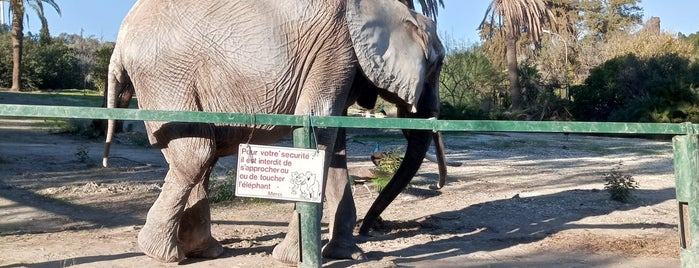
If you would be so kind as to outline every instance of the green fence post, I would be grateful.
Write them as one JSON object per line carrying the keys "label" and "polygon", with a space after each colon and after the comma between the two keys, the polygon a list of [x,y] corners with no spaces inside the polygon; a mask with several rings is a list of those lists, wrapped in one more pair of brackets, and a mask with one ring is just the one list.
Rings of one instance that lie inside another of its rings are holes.
{"label": "green fence post", "polygon": [[[296,210],[299,214],[300,229],[299,230],[300,244],[299,242],[300,259],[297,267],[321,267],[322,262],[320,245],[321,243],[320,231],[321,227],[320,222],[322,210],[322,203],[300,202],[296,202]],[[304,123],[302,128],[297,128],[294,132],[294,147],[303,148],[315,148],[315,137],[311,134],[312,128],[310,120],[310,115],[306,115],[303,121]]]}
{"label": "green fence post", "polygon": [[698,188],[699,182],[699,140],[697,135],[692,134],[681,136],[674,136],[673,141],[674,164],[676,183],[676,192],[678,204],[679,214],[680,257],[683,268],[699,267],[699,207]]}

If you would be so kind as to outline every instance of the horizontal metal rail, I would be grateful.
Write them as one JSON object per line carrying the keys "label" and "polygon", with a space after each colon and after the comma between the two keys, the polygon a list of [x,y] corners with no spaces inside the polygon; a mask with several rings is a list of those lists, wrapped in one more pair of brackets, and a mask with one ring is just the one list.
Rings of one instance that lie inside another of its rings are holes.
{"label": "horizontal metal rail", "polygon": [[[312,116],[312,126],[322,127],[367,128],[398,129],[418,129],[440,131],[484,131],[507,132],[547,132],[584,133],[629,134],[661,134],[674,135],[695,134],[699,128],[698,124],[684,123],[622,123],[600,122],[506,121],[480,120],[442,120],[391,118],[374,118],[331,116]],[[0,116],[21,117],[70,118],[105,119],[177,122],[264,125],[303,126],[303,115],[251,114],[224,113],[216,112],[170,111],[143,110],[137,109],[113,109],[89,107],[21,105],[0,104]]]}
{"label": "horizontal metal rail", "polygon": [[[86,107],[19,105],[0,104],[0,116],[12,117],[70,118],[131,120],[231,124],[268,125],[276,125],[300,127],[310,125],[318,127],[372,128],[393,129],[421,129],[439,131],[541,132],[628,134],[652,134],[681,135],[673,138],[673,151],[675,160],[676,186],[681,219],[686,219],[679,224],[681,245],[680,256],[683,267],[699,267],[699,198],[696,189],[699,166],[699,125],[688,123],[621,123],[599,122],[537,122],[474,120],[444,120],[352,117],[252,114],[218,113],[183,111],[161,111],[130,109],[113,109]],[[303,237],[306,249],[303,253],[309,261],[298,263],[302,266],[320,267],[319,226],[320,219],[314,211],[319,210],[318,206],[309,206],[305,230],[314,229],[312,236],[308,230]]]}

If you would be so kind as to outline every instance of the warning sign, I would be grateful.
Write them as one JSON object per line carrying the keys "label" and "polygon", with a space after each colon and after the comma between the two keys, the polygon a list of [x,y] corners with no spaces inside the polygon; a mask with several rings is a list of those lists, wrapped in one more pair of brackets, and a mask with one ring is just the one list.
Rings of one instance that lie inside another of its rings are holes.
{"label": "warning sign", "polygon": [[324,168],[325,152],[314,149],[307,149],[241,144],[238,153],[237,173],[235,193],[238,196],[321,203],[322,194],[322,182],[325,170]]}

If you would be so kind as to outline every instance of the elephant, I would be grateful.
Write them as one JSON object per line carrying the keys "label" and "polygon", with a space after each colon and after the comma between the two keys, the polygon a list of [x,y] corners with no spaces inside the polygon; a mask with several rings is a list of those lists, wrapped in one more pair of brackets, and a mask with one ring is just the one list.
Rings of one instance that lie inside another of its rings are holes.
{"label": "elephant", "polygon": [[311,199],[315,196],[319,195],[321,190],[319,185],[316,182],[314,173],[310,172],[301,173],[297,172],[293,172],[291,176],[291,183],[293,186],[291,190],[291,195],[298,195],[298,196]]}
{"label": "elephant", "polygon": [[[347,115],[347,108],[355,103],[366,108],[373,108],[379,96],[397,106],[399,116],[409,118],[436,118],[439,113],[439,76],[445,52],[433,21],[411,10],[397,0],[318,0],[296,1],[261,0],[255,1],[229,0],[138,0],[122,23],[109,65],[107,107],[115,108],[120,91],[134,89],[140,109],[265,114],[283,114],[329,116]],[[138,245],[145,254],[161,262],[177,262],[190,257],[214,258],[223,253],[223,247],[211,234],[210,206],[207,197],[209,177],[216,162],[222,157],[236,154],[240,143],[270,144],[289,134],[293,127],[247,124],[216,124],[149,121],[145,123],[150,145],[160,149],[169,166],[160,194],[148,212],[145,223],[138,235]],[[318,149],[325,150],[327,167],[322,188],[330,221],[329,240],[322,248],[322,256],[335,259],[365,259],[365,255],[357,245],[352,231],[357,220],[356,209],[348,180],[344,128],[318,128],[316,132]],[[407,141],[406,155],[391,183],[380,196],[368,219],[376,218],[415,175],[435,134],[430,130],[404,130]],[[294,210],[285,238],[273,249],[272,256],[281,262],[295,264],[299,259],[298,215]],[[114,133],[114,120],[109,120],[103,165],[108,166],[108,155]]]}

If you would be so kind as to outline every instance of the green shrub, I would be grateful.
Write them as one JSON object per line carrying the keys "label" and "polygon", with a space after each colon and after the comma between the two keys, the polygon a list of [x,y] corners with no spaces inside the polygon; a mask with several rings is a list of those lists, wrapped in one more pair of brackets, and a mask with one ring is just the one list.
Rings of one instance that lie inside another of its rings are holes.
{"label": "green shrub", "polygon": [[89,148],[85,145],[80,145],[79,147],[78,145],[75,155],[80,163],[89,163],[90,161],[89,152]]}
{"label": "green shrub", "polygon": [[638,188],[638,184],[635,180],[631,175],[624,174],[621,172],[621,168],[622,164],[618,163],[615,167],[610,170],[610,172],[604,174],[605,185],[604,187],[609,193],[611,199],[617,201],[625,203],[629,202],[632,198],[632,191]]}
{"label": "green shrub", "polygon": [[447,40],[447,54],[440,75],[440,96],[442,101],[441,118],[446,119],[488,119],[489,113],[494,110],[499,110],[501,102],[502,83],[505,79],[502,73],[495,68],[478,46],[469,46],[454,44],[454,40]]}
{"label": "green shrub", "polygon": [[583,85],[573,87],[571,91],[574,102],[571,110],[576,119],[582,121],[646,122],[665,123],[693,121],[699,119],[699,93],[696,88],[699,72],[699,66],[688,59],[672,54],[661,55],[648,58],[640,58],[631,53],[625,56],[612,59],[593,69]]}
{"label": "green shrub", "polygon": [[232,201],[235,197],[234,192],[235,194],[236,173],[234,169],[230,169],[224,179],[214,180],[210,180],[211,183],[209,187],[209,201],[213,204]]}
{"label": "green shrub", "polygon": [[88,138],[95,138],[99,136],[99,130],[94,128],[91,121],[86,119],[45,119],[45,121],[50,128],[50,132],[54,133],[63,134],[79,135]]}
{"label": "green shrub", "polygon": [[404,152],[399,148],[395,148],[395,149],[382,153],[382,157],[377,166],[377,170],[384,174],[389,174],[387,175],[380,175],[375,178],[372,182],[378,192],[381,192],[390,181],[393,175],[399,167],[403,159]]}

